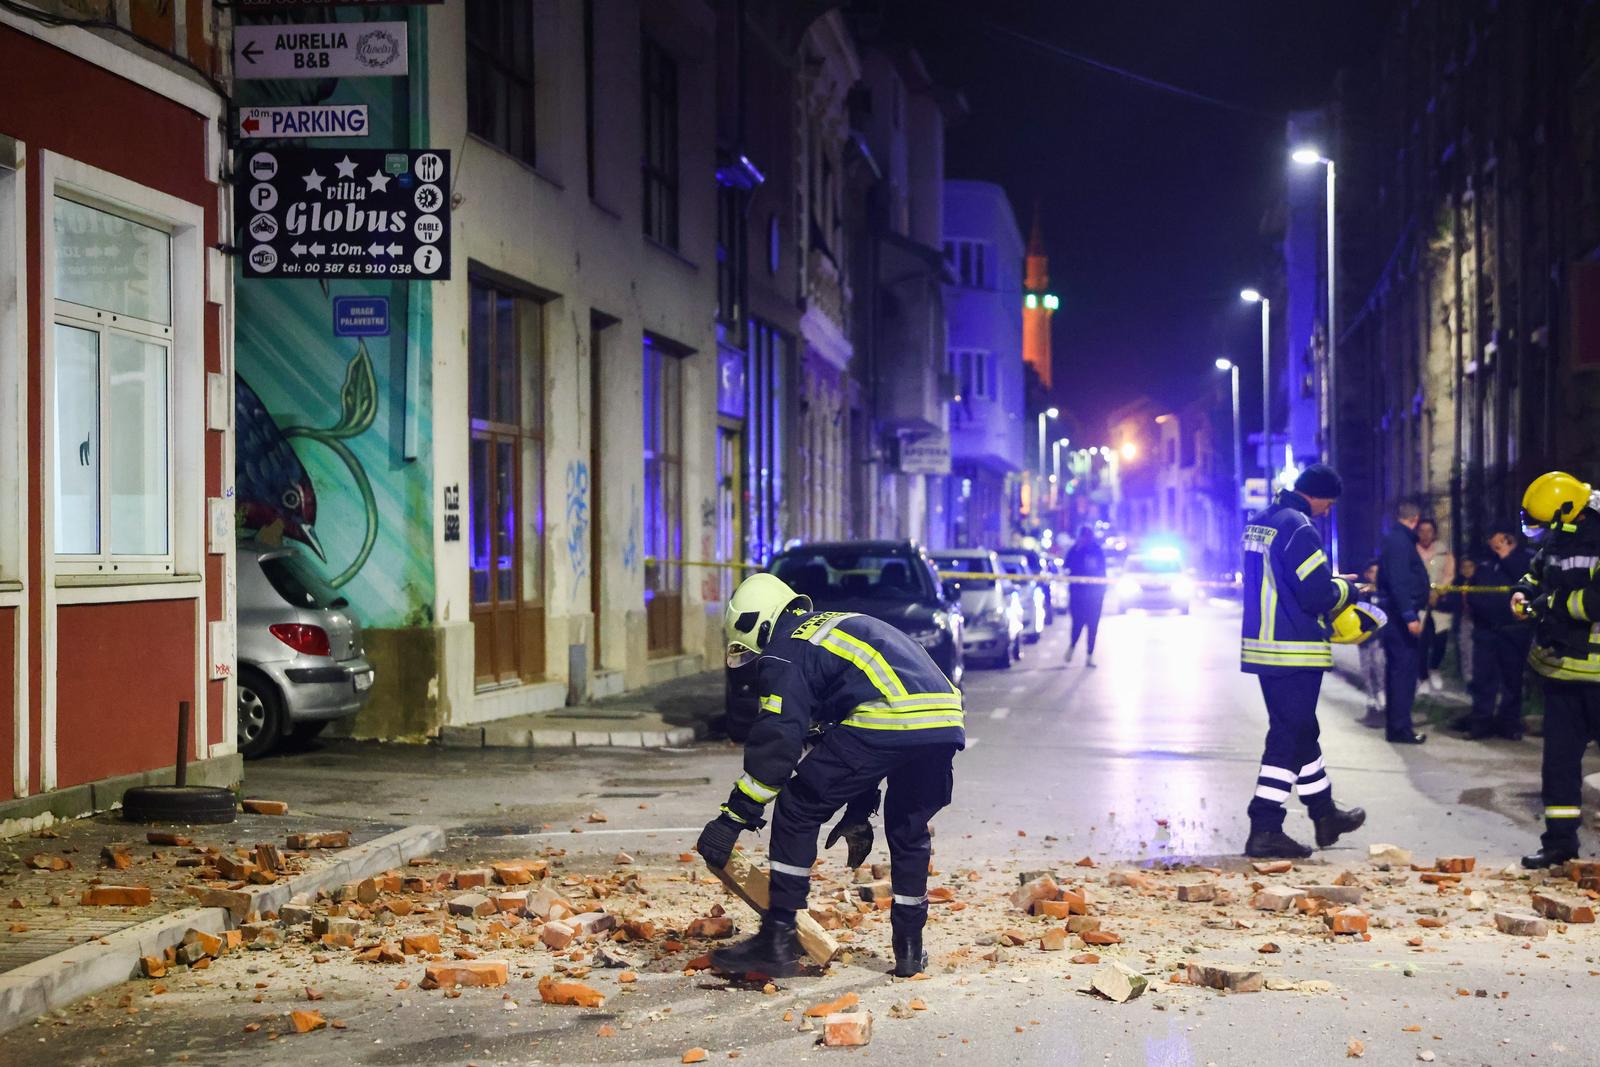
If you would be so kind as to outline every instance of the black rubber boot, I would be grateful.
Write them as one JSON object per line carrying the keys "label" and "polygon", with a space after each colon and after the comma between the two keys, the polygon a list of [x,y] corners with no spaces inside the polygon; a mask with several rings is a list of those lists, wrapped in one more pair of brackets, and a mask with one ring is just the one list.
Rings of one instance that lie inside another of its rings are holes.
{"label": "black rubber boot", "polygon": [[921,930],[911,933],[895,933],[894,938],[895,965],[891,975],[900,978],[910,978],[927,970],[929,959],[923,947]]}
{"label": "black rubber boot", "polygon": [[715,950],[710,954],[713,967],[726,974],[734,976],[757,974],[772,978],[791,977],[798,973],[802,952],[794,919],[775,919],[769,915],[763,919],[760,929],[754,936],[732,946]]}
{"label": "black rubber boot", "polygon": [[1280,830],[1253,830],[1248,839],[1245,848],[1245,855],[1252,858],[1304,859],[1312,855],[1313,850],[1299,843]]}
{"label": "black rubber boot", "polygon": [[1576,843],[1570,845],[1562,843],[1554,844],[1541,844],[1540,849],[1535,853],[1522,857],[1521,864],[1526,869],[1542,869],[1554,866],[1561,866],[1578,857],[1579,853]]}
{"label": "black rubber boot", "polygon": [[1336,807],[1331,814],[1314,820],[1316,844],[1318,848],[1325,849],[1330,847],[1344,834],[1352,832],[1364,824],[1366,814],[1362,808],[1340,809]]}

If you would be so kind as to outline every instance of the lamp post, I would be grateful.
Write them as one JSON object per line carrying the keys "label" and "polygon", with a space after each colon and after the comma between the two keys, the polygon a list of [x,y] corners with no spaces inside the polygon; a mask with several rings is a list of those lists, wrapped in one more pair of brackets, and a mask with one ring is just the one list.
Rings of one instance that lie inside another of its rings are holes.
{"label": "lamp post", "polygon": [[1051,477],[1052,491],[1052,507],[1058,507],[1061,481],[1061,451],[1070,444],[1069,438],[1064,437],[1051,441],[1051,451],[1052,473]]}
{"label": "lamp post", "polygon": [[1263,441],[1262,464],[1267,496],[1271,499],[1271,461],[1270,457],[1271,441],[1270,418],[1271,397],[1270,378],[1270,300],[1255,288],[1246,288],[1240,292],[1241,299],[1248,303],[1259,303],[1261,308],[1261,329]]}
{"label": "lamp post", "polygon": [[1058,408],[1051,406],[1038,414],[1038,470],[1042,479],[1046,469],[1045,457],[1046,439],[1046,419],[1053,420],[1059,416]]}
{"label": "lamp post", "polygon": [[1324,156],[1316,147],[1301,147],[1290,155],[1293,162],[1301,166],[1322,165],[1325,169],[1326,191],[1326,265],[1327,301],[1325,322],[1327,351],[1327,383],[1328,421],[1323,459],[1327,462],[1335,464],[1337,455],[1337,404],[1336,249],[1336,168],[1333,159]]}
{"label": "lamp post", "polygon": [[1239,366],[1226,357],[1218,357],[1215,362],[1216,368],[1229,373],[1231,382],[1233,445],[1233,463],[1235,487],[1235,504],[1236,518],[1241,517],[1244,510],[1243,497],[1242,442],[1239,378]]}

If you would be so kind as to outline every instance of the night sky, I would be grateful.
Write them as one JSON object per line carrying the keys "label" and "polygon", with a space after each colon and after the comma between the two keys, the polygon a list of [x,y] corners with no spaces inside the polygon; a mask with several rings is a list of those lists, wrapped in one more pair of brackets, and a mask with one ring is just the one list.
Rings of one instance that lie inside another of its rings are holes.
{"label": "night sky", "polygon": [[[1285,165],[1284,122],[1288,111],[1323,104],[1338,70],[1371,54],[1388,20],[1390,0],[1098,0],[883,0],[890,25],[912,37],[938,82],[964,92],[973,114],[948,134],[948,176],[995,181],[1007,188],[1026,237],[1035,198],[1042,203],[1053,287],[1063,302],[1054,320],[1056,395],[1096,433],[1107,409],[1143,393],[1176,405],[1202,389],[1217,355],[1228,354],[1245,367],[1245,410],[1258,403],[1259,311],[1238,301],[1238,289],[1263,279],[1275,256],[1262,222],[1280,192]],[[1007,30],[1239,106],[1240,111],[1180,98],[1036,49],[1001,32]]]}

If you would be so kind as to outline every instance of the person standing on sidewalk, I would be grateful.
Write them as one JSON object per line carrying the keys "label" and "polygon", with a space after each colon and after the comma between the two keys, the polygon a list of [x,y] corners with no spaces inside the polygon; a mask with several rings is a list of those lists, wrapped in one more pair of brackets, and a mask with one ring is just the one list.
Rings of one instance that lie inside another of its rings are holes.
{"label": "person standing on sidewalk", "polygon": [[1418,552],[1428,573],[1430,592],[1421,644],[1420,681],[1425,682],[1434,693],[1444,688],[1440,671],[1448,646],[1454,615],[1448,595],[1436,592],[1454,584],[1456,568],[1455,556],[1437,538],[1437,525],[1434,519],[1426,517],[1420,519],[1416,527]]}
{"label": "person standing on sidewalk", "polygon": [[1404,500],[1396,507],[1395,525],[1385,537],[1379,557],[1378,585],[1381,605],[1391,619],[1380,635],[1384,643],[1386,662],[1386,739],[1395,744],[1422,744],[1427,738],[1414,730],[1412,708],[1420,678],[1421,639],[1424,628],[1423,615],[1429,603],[1429,574],[1417,549],[1418,541],[1416,530],[1421,514],[1418,504]]}
{"label": "person standing on sidewalk", "polygon": [[1600,742],[1600,588],[1600,493],[1566,472],[1549,472],[1534,480],[1522,497],[1523,529],[1541,545],[1525,577],[1511,597],[1511,610],[1536,622],[1529,664],[1543,678],[1544,716],[1542,779],[1545,825],[1540,850],[1521,859],[1524,868],[1537,869],[1563,864],[1579,855],[1583,756],[1590,740]]}
{"label": "person standing on sidewalk", "polygon": [[1313,520],[1328,513],[1343,490],[1341,480],[1331,467],[1314,463],[1299,475],[1292,490],[1283,490],[1273,505],[1251,519],[1243,534],[1243,610],[1240,669],[1258,677],[1268,715],[1268,729],[1254,794],[1247,809],[1251,827],[1244,854],[1258,858],[1307,858],[1313,851],[1282,831],[1290,792],[1296,790],[1314,822],[1317,847],[1326,848],[1364,823],[1363,809],[1339,809],[1335,804],[1320,748],[1317,705],[1324,672],[1333,668],[1330,621],[1351,605],[1353,591],[1348,580],[1334,575]]}
{"label": "person standing on sidewalk", "polygon": [[[1365,713],[1360,721],[1361,725],[1375,728],[1386,725],[1383,710],[1385,699],[1385,659],[1383,642],[1379,640],[1368,640],[1358,646],[1359,665],[1366,702]],[[1370,590],[1376,587],[1379,568],[1375,560],[1368,563],[1361,574],[1364,587]]]}
{"label": "person standing on sidewalk", "polygon": [[[1518,741],[1522,738],[1523,676],[1533,637],[1532,627],[1513,612],[1510,600],[1504,592],[1482,592],[1466,594],[1472,619],[1473,669],[1470,686],[1473,706],[1465,729],[1469,740],[1500,736]],[[1475,567],[1472,582],[1477,587],[1511,587],[1520,582],[1531,566],[1531,555],[1517,544],[1517,535],[1506,527],[1497,527],[1487,540],[1490,555]]]}
{"label": "person standing on sidewalk", "polygon": [[1093,667],[1098,628],[1105,596],[1106,558],[1091,526],[1083,525],[1078,532],[1077,538],[1065,558],[1065,566],[1071,576],[1095,579],[1087,582],[1073,582],[1069,587],[1069,606],[1071,617],[1071,635],[1064,662],[1071,664],[1080,635],[1087,629],[1087,667]]}

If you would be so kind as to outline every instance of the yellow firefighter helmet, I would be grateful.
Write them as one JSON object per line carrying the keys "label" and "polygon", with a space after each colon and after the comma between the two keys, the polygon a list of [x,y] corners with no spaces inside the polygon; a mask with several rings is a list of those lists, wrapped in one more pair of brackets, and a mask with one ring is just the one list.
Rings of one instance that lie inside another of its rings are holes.
{"label": "yellow firefighter helmet", "polygon": [[726,661],[729,667],[739,667],[757,658],[769,642],[781,614],[792,607],[804,612],[812,611],[812,603],[809,597],[798,594],[774,574],[758,573],[745,579],[735,590],[729,600],[724,613],[724,630],[726,642]]}
{"label": "yellow firefighter helmet", "polygon": [[1381,609],[1371,603],[1360,602],[1346,607],[1335,616],[1331,622],[1330,642],[1340,644],[1360,644],[1367,640],[1387,623],[1387,616]]}
{"label": "yellow firefighter helmet", "polygon": [[1570,473],[1553,471],[1539,476],[1529,485],[1522,499],[1522,516],[1524,529],[1531,533],[1540,528],[1553,529],[1570,528],[1581,511],[1591,503],[1592,488]]}

